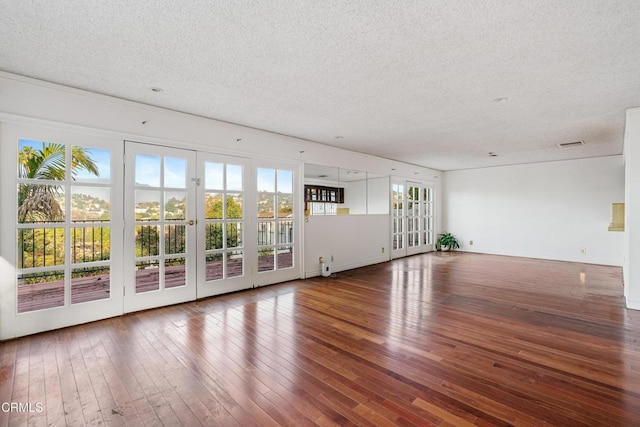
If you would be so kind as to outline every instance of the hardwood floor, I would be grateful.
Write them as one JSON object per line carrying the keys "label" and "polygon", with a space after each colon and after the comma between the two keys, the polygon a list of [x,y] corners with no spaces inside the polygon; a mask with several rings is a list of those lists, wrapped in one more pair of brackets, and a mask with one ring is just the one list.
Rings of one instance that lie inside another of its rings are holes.
{"label": "hardwood floor", "polygon": [[0,343],[0,402],[30,403],[32,412],[7,412],[5,403],[0,410],[0,425],[237,425],[455,425],[550,425],[567,426],[640,425],[640,312],[623,308],[621,268],[464,253],[429,253],[341,273],[333,278],[318,278],[292,282],[139,313]]}

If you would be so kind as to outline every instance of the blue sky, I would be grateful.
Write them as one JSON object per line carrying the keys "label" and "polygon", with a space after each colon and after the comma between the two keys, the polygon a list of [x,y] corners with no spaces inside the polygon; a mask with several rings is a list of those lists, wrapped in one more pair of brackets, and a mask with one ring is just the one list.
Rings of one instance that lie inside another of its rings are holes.
{"label": "blue sky", "polygon": [[[89,157],[96,163],[99,173],[98,177],[84,170],[78,170],[76,174],[76,181],[81,182],[109,183],[110,177],[111,151],[106,149],[84,147]],[[19,139],[19,151],[26,147],[30,147],[34,150],[42,150],[43,146],[43,141],[24,139]]]}

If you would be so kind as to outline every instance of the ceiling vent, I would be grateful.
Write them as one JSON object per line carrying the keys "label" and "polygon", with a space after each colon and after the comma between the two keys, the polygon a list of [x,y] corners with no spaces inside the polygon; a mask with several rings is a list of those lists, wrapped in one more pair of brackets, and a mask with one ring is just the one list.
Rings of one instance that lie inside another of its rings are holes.
{"label": "ceiling vent", "polygon": [[565,148],[578,146],[582,146],[584,145],[584,141],[580,140],[581,141],[568,142],[564,143],[560,143],[557,145],[561,148]]}

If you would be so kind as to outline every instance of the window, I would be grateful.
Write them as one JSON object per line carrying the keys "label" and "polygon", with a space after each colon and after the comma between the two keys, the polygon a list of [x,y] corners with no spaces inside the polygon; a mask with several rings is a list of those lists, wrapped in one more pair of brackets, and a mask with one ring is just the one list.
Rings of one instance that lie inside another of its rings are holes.
{"label": "window", "polygon": [[17,212],[18,224],[17,229],[18,305],[17,309],[19,313],[110,298],[111,184],[111,154],[110,150],[79,146],[70,146],[55,142],[20,139],[18,143]]}

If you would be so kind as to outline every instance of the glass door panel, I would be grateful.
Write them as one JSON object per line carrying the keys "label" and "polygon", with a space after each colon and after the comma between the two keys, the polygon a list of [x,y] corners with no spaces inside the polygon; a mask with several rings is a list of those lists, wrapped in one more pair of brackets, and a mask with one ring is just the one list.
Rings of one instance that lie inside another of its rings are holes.
{"label": "glass door panel", "polygon": [[297,259],[297,242],[296,238],[298,223],[297,219],[296,190],[298,186],[297,176],[293,167],[288,165],[274,164],[270,165],[262,164],[255,168],[256,208],[256,229],[257,233],[255,243],[257,251],[257,274],[253,281],[257,285],[263,285],[293,279],[300,277],[300,268]]}
{"label": "glass door panel", "polygon": [[251,274],[247,265],[247,255],[246,240],[247,201],[246,175],[248,171],[245,159],[204,153],[198,153],[199,176],[198,199],[203,207],[199,208],[198,235],[203,237],[198,242],[198,259],[202,261],[198,265],[198,297],[214,295],[252,287]]}
{"label": "glass door panel", "polygon": [[395,258],[425,252],[433,249],[433,228],[434,224],[433,215],[433,188],[427,184],[398,181],[392,183],[391,205],[392,213],[391,217],[392,225],[391,229],[392,235],[392,257]]}
{"label": "glass door panel", "polygon": [[405,204],[404,183],[392,183],[391,205],[392,235],[392,258],[401,257],[406,255],[406,241],[405,237],[406,233],[405,229],[406,217],[405,211],[406,207]]}
{"label": "glass door panel", "polygon": [[125,311],[133,311],[195,299],[196,293],[195,269],[196,233],[195,221],[196,217],[195,194],[196,179],[195,168],[196,155],[194,151],[166,148],[131,142],[126,142],[126,222],[125,233],[129,280],[125,295]]}

